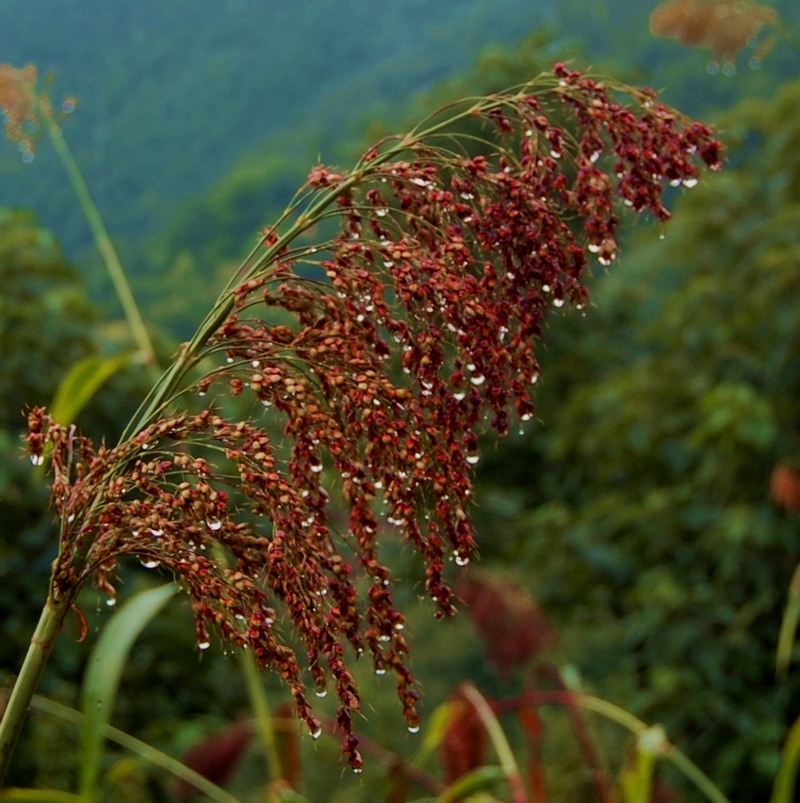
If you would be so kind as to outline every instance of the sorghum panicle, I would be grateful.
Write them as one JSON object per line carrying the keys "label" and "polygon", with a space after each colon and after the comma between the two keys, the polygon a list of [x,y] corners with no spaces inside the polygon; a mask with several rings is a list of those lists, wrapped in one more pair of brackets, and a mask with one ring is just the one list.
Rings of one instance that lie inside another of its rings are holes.
{"label": "sorghum panicle", "polygon": [[[155,413],[116,448],[96,448],[37,409],[30,413],[29,449],[36,460],[52,447],[53,501],[61,522],[60,552],[54,571],[53,593],[74,595],[91,575],[112,596],[115,565],[124,554],[174,573],[193,600],[200,648],[208,647],[212,632],[246,649],[285,678],[312,733],[320,733],[305,694],[309,682],[320,691],[334,683],[344,751],[355,770],[362,765],[351,723],[360,701],[349,667],[351,654],[369,653],[376,672],[393,674],[410,731],[418,730],[417,695],[406,658],[405,617],[393,602],[391,573],[379,544],[394,531],[413,546],[424,560],[424,584],[440,616],[454,612],[454,598],[445,575],[449,561],[464,566],[477,549],[468,511],[479,435],[487,425],[504,434],[512,417],[528,420],[535,409],[529,392],[539,376],[535,346],[550,308],[588,303],[583,276],[590,254],[606,266],[617,256],[617,197],[633,209],[666,219],[663,186],[696,183],[699,163],[720,168],[719,146],[705,125],[686,121],[657,102],[653,92],[613,89],[558,64],[539,98],[528,88],[469,103],[452,118],[478,128],[463,136],[445,121],[432,121],[428,130],[380,143],[347,175],[319,165],[309,174],[305,204],[292,228],[264,230],[263,254],[246,263],[202,338],[187,345],[180,359],[189,367],[211,360],[216,367],[188,389],[205,397],[240,396],[284,429],[277,438],[260,416],[230,421],[213,404],[201,412]],[[315,247],[297,242],[297,234],[338,218],[339,234]],[[303,657],[290,646],[290,626],[305,647]],[[333,512],[345,509],[348,522],[340,533]]]}

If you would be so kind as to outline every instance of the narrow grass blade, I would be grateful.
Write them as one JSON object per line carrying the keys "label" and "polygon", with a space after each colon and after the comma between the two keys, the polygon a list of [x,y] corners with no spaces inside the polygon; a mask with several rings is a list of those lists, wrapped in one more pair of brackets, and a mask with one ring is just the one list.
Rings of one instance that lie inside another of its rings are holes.
{"label": "narrow grass blade", "polygon": [[80,792],[86,799],[92,799],[96,785],[103,745],[105,726],[109,723],[122,671],[133,643],[144,628],[175,593],[176,588],[172,583],[142,592],[133,597],[115,613],[103,631],[91,655],[82,688],[82,705],[84,717],[80,732]]}
{"label": "narrow grass blade", "polygon": [[[118,744],[144,760],[162,769],[189,784],[216,803],[240,803],[237,799],[176,759],[149,745],[110,725],[105,725],[102,732],[105,738]],[[41,695],[34,695],[32,706],[38,710],[60,718],[79,726],[84,722],[84,716],[78,711]],[[85,798],[79,798],[82,802]]]}
{"label": "narrow grass blade", "polygon": [[771,797],[769,803],[793,803],[797,800],[796,793],[797,777],[800,766],[800,717],[794,723],[788,733],[782,752],[781,765],[775,780]]}
{"label": "narrow grass blade", "polygon": [[470,772],[456,780],[441,793],[436,799],[437,803],[454,803],[491,788],[500,783],[507,783],[508,779],[506,770],[502,767],[494,765],[486,765]]}
{"label": "narrow grass blade", "polygon": [[800,621],[800,566],[798,566],[793,576],[788,593],[786,605],[781,624],[776,655],[776,675],[780,677],[786,675],[790,663],[798,625]]}

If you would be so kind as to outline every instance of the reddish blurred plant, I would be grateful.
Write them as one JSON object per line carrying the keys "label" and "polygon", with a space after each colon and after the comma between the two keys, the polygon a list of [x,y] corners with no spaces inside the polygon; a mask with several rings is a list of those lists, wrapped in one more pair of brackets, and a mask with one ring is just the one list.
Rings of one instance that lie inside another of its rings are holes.
{"label": "reddish blurred plant", "polygon": [[[18,727],[25,695],[35,684],[66,612],[92,577],[113,601],[117,560],[126,555],[173,573],[193,600],[199,649],[208,648],[213,633],[253,653],[260,665],[279,672],[292,690],[297,711],[315,737],[321,729],[307,701],[307,679],[322,694],[330,680],[339,699],[338,726],[345,736],[342,748],[355,771],[362,767],[351,720],[360,703],[347,652],[368,653],[377,672],[393,672],[409,730],[419,729],[413,678],[406,664],[405,618],[393,601],[390,570],[380,556],[379,540],[395,531],[425,559],[425,586],[440,616],[455,610],[444,570],[449,560],[465,565],[476,550],[468,512],[480,430],[487,424],[503,434],[513,414],[526,421],[534,412],[529,390],[539,376],[535,348],[548,309],[588,302],[583,278],[588,252],[608,266],[617,254],[615,196],[636,211],[668,219],[661,195],[665,184],[694,186],[702,164],[720,169],[720,146],[705,125],[687,120],[658,102],[653,92],[605,83],[557,64],[554,73],[513,91],[452,106],[407,135],[382,141],[347,174],[319,166],[275,228],[269,228],[198,330],[140,408],[117,447],[96,446],[37,407],[30,414],[28,444],[33,463],[49,462],[54,474],[52,501],[59,520],[59,546],[47,605],[9,710],[15,711],[0,742],[6,756],[9,728]],[[199,413],[189,411],[210,394],[250,397],[254,414],[245,420],[229,419],[215,400]],[[336,493],[349,513],[348,532],[338,533],[328,514],[330,493]],[[338,220],[339,234],[309,246],[299,235]],[[267,410],[284,421],[283,437],[276,439],[259,413]],[[353,560],[366,578],[366,589],[354,580]],[[304,655],[294,649],[292,633],[301,639]]]}
{"label": "reddish blurred plant", "polygon": [[[708,49],[717,58],[732,65],[740,51],[749,45],[764,26],[774,26],[778,21],[778,12],[771,7],[747,0],[668,0],[655,8],[650,19],[650,30],[655,35],[673,38],[684,45]],[[773,38],[761,44],[754,53],[754,58],[762,58],[775,42]]]}
{"label": "reddish blurred plant", "polygon": [[770,480],[770,495],[773,502],[777,505],[795,513],[800,513],[800,473],[797,468],[787,463],[779,463],[773,469]]}
{"label": "reddish blurred plant", "polygon": [[470,772],[486,764],[489,740],[485,726],[472,703],[467,699],[462,690],[458,690],[448,701],[450,710],[446,726],[439,745],[439,756],[445,783],[450,784]]}
{"label": "reddish blurred plant", "polygon": [[33,91],[37,78],[37,69],[31,64],[19,70],[3,63],[0,67],[0,108],[4,112],[6,134],[12,142],[16,142],[24,153],[32,153],[35,145],[34,133],[31,129],[37,123],[36,100]]}
{"label": "reddish blurred plant", "polygon": [[456,588],[458,596],[464,602],[478,634],[484,643],[489,660],[496,665],[501,674],[506,678],[519,668],[529,668],[531,663],[542,650],[556,643],[557,635],[538,606],[520,587],[511,580],[495,578],[485,573],[471,571],[461,578]]}

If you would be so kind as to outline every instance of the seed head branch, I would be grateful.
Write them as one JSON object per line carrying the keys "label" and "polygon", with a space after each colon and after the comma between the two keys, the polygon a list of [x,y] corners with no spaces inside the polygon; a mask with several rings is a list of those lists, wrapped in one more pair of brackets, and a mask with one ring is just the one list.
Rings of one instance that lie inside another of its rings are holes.
{"label": "seed head branch", "polygon": [[[584,275],[591,257],[608,266],[616,259],[619,206],[667,220],[664,185],[693,186],[703,165],[720,169],[720,147],[708,128],[661,105],[652,92],[612,86],[557,64],[554,74],[508,93],[454,105],[402,138],[387,139],[365,154],[350,174],[318,164],[279,225],[264,231],[261,242],[140,410],[116,448],[95,447],[36,408],[30,414],[29,450],[36,460],[52,448],[53,502],[62,527],[53,581],[54,594],[71,597],[92,577],[113,598],[116,563],[125,555],[174,573],[192,599],[201,650],[216,636],[252,651],[262,665],[281,673],[313,735],[320,732],[305,690],[335,688],[344,751],[355,770],[362,766],[351,724],[361,702],[349,665],[353,656],[368,655],[377,673],[392,673],[410,731],[419,728],[414,680],[407,664],[406,619],[394,600],[382,543],[396,534],[423,558],[423,585],[441,617],[455,612],[447,566],[466,564],[477,550],[469,514],[479,435],[489,428],[505,434],[512,419],[528,420],[535,410],[531,392],[540,372],[535,350],[549,312],[568,303],[583,308],[588,298]],[[224,414],[224,398],[234,396],[255,413],[241,420]],[[315,227],[327,232],[315,246],[305,239]],[[199,380],[193,372],[202,361],[207,370]],[[219,548],[229,557],[225,563],[214,559]],[[194,413],[198,394],[207,408]]]}

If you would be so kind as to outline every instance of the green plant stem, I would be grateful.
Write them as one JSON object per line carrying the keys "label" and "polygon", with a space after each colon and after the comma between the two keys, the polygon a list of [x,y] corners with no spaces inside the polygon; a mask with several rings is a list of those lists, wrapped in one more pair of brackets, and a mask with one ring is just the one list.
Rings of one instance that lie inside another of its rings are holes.
{"label": "green plant stem", "polygon": [[275,737],[274,725],[269,706],[269,702],[262,683],[261,675],[250,654],[242,652],[239,656],[239,664],[244,675],[249,698],[261,743],[266,758],[267,768],[267,776],[271,782],[277,781],[284,778],[284,773]]}
{"label": "green plant stem", "polygon": [[49,596],[31,640],[29,648],[10,696],[0,724],[0,785],[4,779],[31,703],[32,698],[39,684],[47,662],[70,605],[70,598],[56,601]]}
{"label": "green plant stem", "polygon": [[[682,752],[670,744],[662,756],[671,763],[691,781],[713,803],[731,803],[728,799],[708,777]],[[577,704],[585,709],[594,711],[627,728],[638,736],[648,730],[648,725],[632,715],[623,709],[607,701],[589,695],[577,693],[573,695]]]}
{"label": "green plant stem", "polygon": [[49,101],[40,99],[39,106],[41,114],[46,123],[51,142],[66,171],[76,197],[89,225],[125,315],[132,336],[139,350],[153,371],[157,370],[158,362],[153,345],[118,256],[80,170],[64,138],[60,127],[53,116]]}
{"label": "green plant stem", "polygon": [[[501,712],[518,709],[523,706],[557,705],[562,706],[575,706],[595,712],[624,727],[638,737],[642,736],[650,728],[647,724],[625,710],[609,702],[593,696],[577,692],[567,691],[545,691],[528,693],[512,699],[504,701],[494,707]],[[672,764],[705,795],[706,799],[714,803],[732,803],[707,776],[683,752],[668,742],[659,756]]]}
{"label": "green plant stem", "polygon": [[513,803],[527,803],[527,798],[522,777],[510,746],[500,725],[490,705],[475,687],[470,684],[466,684],[461,687],[461,692],[475,709],[491,740],[510,789]]}

